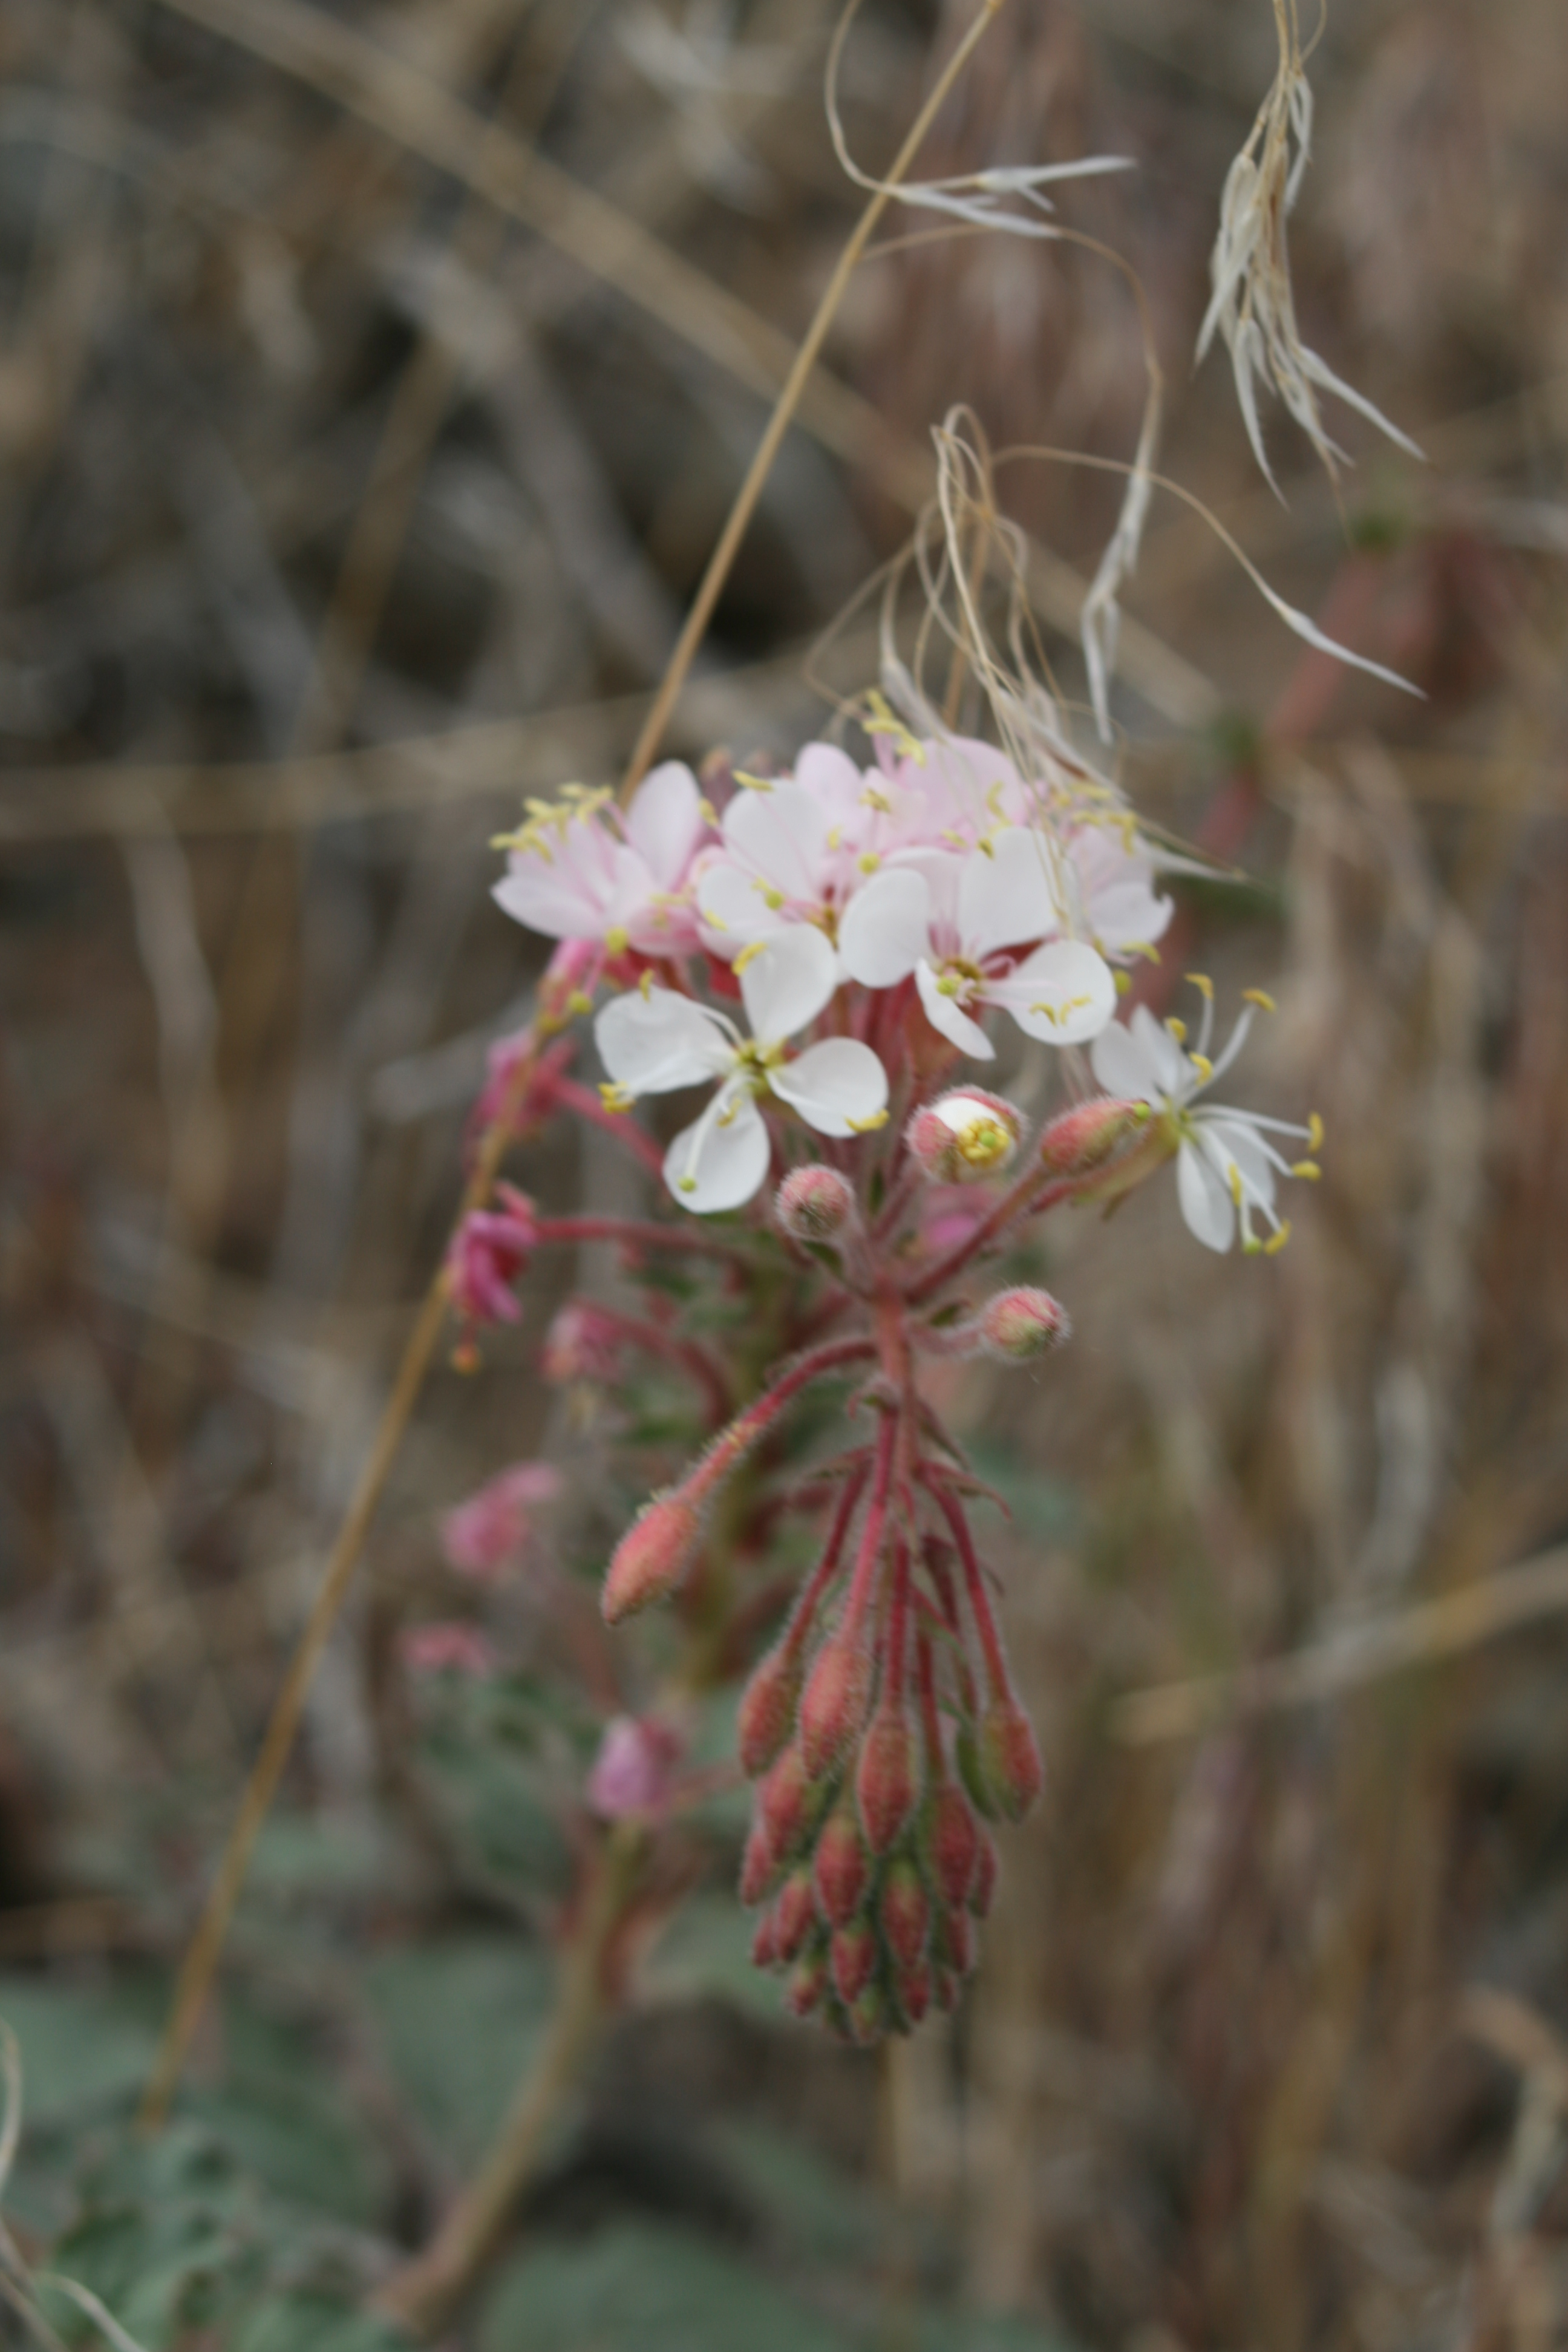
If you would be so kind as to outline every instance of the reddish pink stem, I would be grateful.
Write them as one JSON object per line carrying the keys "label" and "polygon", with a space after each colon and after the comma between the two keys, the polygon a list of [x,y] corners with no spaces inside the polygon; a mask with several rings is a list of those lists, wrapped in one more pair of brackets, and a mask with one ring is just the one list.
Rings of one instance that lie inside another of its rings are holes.
{"label": "reddish pink stem", "polygon": [[985,1659],[987,1676],[994,1696],[1002,1696],[1009,1687],[1004,1652],[968,1523],[959,1500],[928,1467],[921,1467],[921,1479],[948,1521],[963,1569],[966,1591]]}
{"label": "reddish pink stem", "polygon": [[837,1573],[852,1517],[865,1487],[868,1472],[864,1465],[844,1485],[821,1559],[796,1600],[784,1641],[788,1654],[796,1655],[804,1647],[819,1604]]}
{"label": "reddish pink stem", "polygon": [[885,1411],[878,1437],[871,1495],[844,1615],[844,1633],[849,1640],[858,1637],[874,1602],[879,1576],[896,1449],[899,1416]]}
{"label": "reddish pink stem", "polygon": [[910,1306],[921,1305],[936,1295],[1017,1216],[1039,1214],[1066,1200],[1088,1179],[1058,1179],[1036,1194],[1038,1171],[1032,1165],[964,1241],[910,1286],[904,1295]]}
{"label": "reddish pink stem", "polygon": [[865,1361],[876,1354],[875,1343],[868,1336],[830,1342],[799,1358],[782,1373],[772,1387],[738,1415],[718,1437],[680,1489],[690,1501],[699,1502],[711,1487],[719,1484],[762,1437],[789,1402],[805,1386],[846,1365]]}
{"label": "reddish pink stem", "polygon": [[611,1307],[597,1307],[595,1312],[629,1343],[686,1372],[701,1390],[716,1425],[723,1423],[732,1411],[732,1401],[727,1382],[718,1366],[696,1342],[682,1339],[656,1324]]}

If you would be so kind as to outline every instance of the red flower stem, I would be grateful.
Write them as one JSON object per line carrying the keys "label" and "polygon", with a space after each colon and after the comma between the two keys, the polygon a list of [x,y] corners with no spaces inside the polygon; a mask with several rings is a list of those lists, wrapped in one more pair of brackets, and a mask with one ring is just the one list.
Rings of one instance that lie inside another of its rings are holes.
{"label": "red flower stem", "polygon": [[963,1564],[966,1591],[985,1659],[987,1676],[994,1696],[1001,1696],[1008,1690],[1009,1683],[1000,1639],[968,1523],[958,1498],[935,1476],[922,1470],[921,1479],[949,1523]]}
{"label": "red flower stem", "polygon": [[733,1401],[721,1370],[698,1343],[681,1339],[658,1325],[614,1308],[600,1307],[596,1311],[626,1342],[689,1374],[701,1391],[710,1411],[714,1425],[722,1425],[733,1410]]}
{"label": "red flower stem", "polygon": [[933,1783],[943,1777],[945,1765],[936,1691],[934,1654],[930,1636],[921,1629],[916,1635],[917,1687],[929,1774]]}
{"label": "red flower stem", "polygon": [[570,1079],[555,1079],[551,1089],[558,1105],[614,1137],[645,1169],[662,1181],[664,1157],[653,1138],[626,1111],[611,1111],[592,1089]]}
{"label": "red flower stem", "polygon": [[870,1473],[864,1464],[847,1483],[840,1496],[822,1557],[800,1593],[792,1612],[784,1643],[786,1654],[796,1655],[804,1646],[821,1600],[838,1571],[848,1528]]}
{"label": "red flower stem", "polygon": [[969,1236],[935,1266],[910,1285],[904,1295],[909,1306],[921,1305],[936,1295],[1016,1217],[1041,1213],[1070,1197],[1083,1179],[1058,1179],[1034,1195],[1038,1171],[1032,1167],[1009,1191]]}
{"label": "red flower stem", "polygon": [[795,1360],[768,1390],[728,1425],[684,1482],[680,1490],[691,1502],[698,1502],[731,1470],[766,1432],[790,1401],[805,1386],[844,1365],[863,1361],[876,1353],[873,1340],[860,1336],[826,1344]]}
{"label": "red flower stem", "polygon": [[874,1603],[879,1584],[894,1463],[899,1416],[884,1412],[877,1444],[871,1497],[862,1532],[843,1621],[844,1638],[858,1639]]}
{"label": "red flower stem", "polygon": [[906,1685],[910,1626],[910,1577],[909,1546],[900,1537],[895,1543],[887,1637],[885,1693],[884,1705],[894,1709],[901,1709]]}

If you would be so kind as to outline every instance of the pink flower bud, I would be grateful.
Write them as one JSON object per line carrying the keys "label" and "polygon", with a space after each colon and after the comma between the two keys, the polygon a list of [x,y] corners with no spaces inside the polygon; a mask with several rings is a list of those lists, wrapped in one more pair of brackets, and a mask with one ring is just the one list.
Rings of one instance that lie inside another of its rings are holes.
{"label": "pink flower bud", "polygon": [[749,1908],[762,1902],[777,1881],[783,1867],[765,1822],[754,1814],[743,1850],[739,1892],[742,1904]]}
{"label": "pink flower bud", "polygon": [[780,1956],[777,1948],[775,1911],[771,1907],[760,1916],[753,1932],[751,1949],[752,1963],[760,1969],[770,1969],[778,1962]]}
{"label": "pink flower bud", "polygon": [[868,1860],[853,1812],[846,1806],[834,1812],[826,1824],[817,1842],[814,1862],[814,1878],[817,1903],[825,1920],[832,1927],[845,1926],[859,1909],[869,1876]]}
{"label": "pink flower bud", "polygon": [[701,1539],[701,1520],[700,1511],[677,1490],[651,1500],[621,1539],[612,1558],[602,1593],[602,1610],[605,1622],[612,1625],[674,1591],[688,1573]]}
{"label": "pink flower bud", "polygon": [[877,1938],[869,1922],[862,1918],[834,1930],[830,1948],[832,1974],[835,1989],[847,2008],[852,2006],[870,1980],[877,1963]]}
{"label": "pink flower bud", "polygon": [[853,2004],[848,2005],[848,2023],[850,2037],[861,2048],[873,2047],[884,2038],[890,2021],[886,1994],[878,1983],[867,1984]]}
{"label": "pink flower bud", "polygon": [[560,1490],[560,1473],[544,1462],[524,1462],[504,1471],[445,1516],[441,1525],[442,1546],[448,1563],[458,1572],[480,1580],[490,1580],[521,1554],[531,1533],[531,1507],[552,1501]]}
{"label": "pink flower bud", "polygon": [[900,1969],[913,1970],[925,1952],[931,1912],[925,1887],[913,1863],[901,1858],[889,1865],[878,1897],[878,1916],[883,1937]]}
{"label": "pink flower bud", "polygon": [[828,1989],[829,1967],[827,1951],[825,1943],[812,1947],[796,1959],[787,1982],[784,1994],[784,2005],[796,2018],[805,2018],[819,2006]]}
{"label": "pink flower bud", "polygon": [[774,1940],[777,1958],[785,1963],[795,1958],[816,1925],[811,1872],[804,1864],[792,1872],[780,1889],[770,1915],[774,1924]]}
{"label": "pink flower bud", "polygon": [[617,1319],[605,1308],[584,1300],[571,1300],[552,1319],[541,1353],[541,1368],[547,1381],[563,1386],[584,1381],[611,1386],[621,1378],[626,1359],[623,1336]]}
{"label": "pink flower bud", "polygon": [[608,1724],[584,1790],[591,1807],[603,1820],[646,1818],[661,1811],[668,1801],[676,1765],[683,1750],[683,1740],[672,1727],[654,1720],[620,1717]]}
{"label": "pink flower bud", "polygon": [[744,1773],[752,1780],[767,1769],[786,1743],[794,1728],[802,1680],[801,1658],[785,1640],[766,1654],[755,1668],[742,1694],[737,1717],[739,1758]]}
{"label": "pink flower bud", "polygon": [[1001,1361],[1029,1362],[1064,1342],[1070,1333],[1070,1323],[1064,1308],[1045,1290],[1022,1286],[996,1294],[984,1304],[977,1319],[981,1346],[985,1353]]}
{"label": "pink flower bud", "polygon": [[1046,1128],[1038,1144],[1038,1159],[1042,1171],[1050,1177],[1086,1177],[1103,1168],[1150,1121],[1150,1107],[1142,1102],[1100,1096],[1062,1113]]}
{"label": "pink flower bud", "polygon": [[856,1793],[860,1821],[873,1854],[889,1853],[917,1807],[921,1786],[921,1754],[918,1732],[904,1707],[885,1705],[879,1708],[863,1741],[856,1775]]}
{"label": "pink flower bud", "polygon": [[976,1917],[983,1918],[988,1916],[994,1899],[998,1870],[996,1848],[991,1838],[983,1831],[978,1831],[976,1865],[973,1883],[968,1897],[968,1907]]}
{"label": "pink flower bud", "polygon": [[400,1646],[404,1663],[412,1673],[422,1675],[450,1672],[481,1679],[496,1672],[497,1661],[490,1643],[477,1626],[463,1621],[442,1621],[408,1628],[402,1635]]}
{"label": "pink flower bud", "polygon": [[782,1232],[803,1243],[828,1243],[834,1241],[857,1220],[854,1188],[841,1172],[824,1165],[812,1165],[795,1169],[780,1185],[774,1200],[774,1217]]}
{"label": "pink flower bud", "polygon": [[818,1652],[804,1688],[799,1709],[799,1739],[808,1772],[816,1779],[826,1774],[854,1742],[866,1719],[871,1697],[873,1676],[871,1658],[863,1646],[838,1633],[825,1643]]}
{"label": "pink flower bud", "polygon": [[820,1815],[828,1792],[807,1776],[800,1748],[793,1744],[784,1749],[758,1785],[756,1794],[756,1817],[764,1826],[772,1853],[779,1864],[789,1860],[805,1843]]}
{"label": "pink flower bud", "polygon": [[951,1782],[944,1782],[934,1791],[925,1829],[925,1850],[942,1903],[954,1908],[967,1900],[973,1881],[982,1832],[962,1791]]}
{"label": "pink flower bud", "polygon": [[932,1987],[931,1972],[928,1964],[922,1961],[912,1968],[900,1972],[895,1979],[894,1991],[899,2007],[910,2027],[919,2026],[930,2009]]}
{"label": "pink flower bud", "polygon": [[975,1955],[974,1937],[968,1911],[961,1910],[937,1913],[932,1930],[932,1950],[939,1968],[962,1978],[972,1972]]}
{"label": "pink flower bud", "polygon": [[949,1092],[914,1113],[906,1129],[906,1146],[925,1176],[942,1183],[963,1182],[1001,1173],[1015,1156],[1026,1124],[1022,1113],[1005,1099],[976,1087],[967,1087]]}
{"label": "pink flower bud", "polygon": [[468,1324],[519,1320],[521,1310],[510,1286],[525,1269],[537,1244],[537,1222],[531,1202],[508,1184],[496,1188],[500,1209],[471,1211],[462,1221],[447,1252],[446,1269],[448,1295],[455,1310]]}
{"label": "pink flower bud", "polygon": [[1010,1822],[1020,1822],[1038,1799],[1044,1785],[1043,1767],[1032,1724],[1024,1709],[1007,1695],[992,1699],[982,1718],[977,1736],[977,1762],[995,1811]]}

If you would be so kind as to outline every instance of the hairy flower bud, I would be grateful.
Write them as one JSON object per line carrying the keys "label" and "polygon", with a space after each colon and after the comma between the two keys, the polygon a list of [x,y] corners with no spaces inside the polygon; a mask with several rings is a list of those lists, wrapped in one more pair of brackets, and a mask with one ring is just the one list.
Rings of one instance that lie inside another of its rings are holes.
{"label": "hairy flower bud", "polygon": [[807,1775],[800,1747],[792,1744],[783,1751],[757,1787],[756,1816],[765,1828],[773,1854],[780,1864],[790,1859],[805,1843],[821,1812],[827,1791]]}
{"label": "hairy flower bud", "polygon": [[776,1880],[780,1867],[766,1824],[754,1817],[749,1830],[743,1851],[739,1890],[742,1903],[749,1908],[762,1901]]}
{"label": "hairy flower bud", "polygon": [[889,1864],[878,1897],[878,1916],[883,1937],[898,1966],[904,1970],[913,1969],[925,1951],[931,1919],[931,1907],[925,1886],[913,1863],[903,1857]]}
{"label": "hairy flower bud", "polygon": [[920,2025],[928,2011],[931,2004],[932,1987],[931,1970],[924,1960],[911,1968],[900,1971],[895,1979],[894,1993],[899,2007],[910,2028]]}
{"label": "hairy flower bud", "polygon": [[761,1969],[770,1969],[776,1964],[780,1957],[777,1947],[776,1920],[775,1911],[772,1907],[761,1915],[754,1928],[751,1947],[751,1958],[753,1965]]}
{"label": "hairy flower bud", "polygon": [[803,1243],[830,1243],[838,1237],[857,1218],[854,1189],[843,1173],[826,1166],[814,1164],[794,1170],[782,1182],[774,1198],[774,1217],[782,1232]]}
{"label": "hairy flower bud", "polygon": [[672,1593],[688,1573],[700,1541],[701,1519],[698,1510],[679,1490],[652,1498],[622,1538],[612,1557],[602,1594],[602,1612],[610,1625]]}
{"label": "hairy flower bud", "polygon": [[923,1173],[933,1181],[946,1183],[962,1182],[1001,1173],[1015,1156],[1026,1124],[1021,1111],[1003,1098],[973,1087],[951,1091],[914,1113],[906,1129],[906,1145]]}
{"label": "hairy flower bud", "polygon": [[833,1931],[830,1948],[833,1982],[837,1994],[847,2008],[854,2004],[871,1979],[876,1968],[878,1955],[876,1935],[868,1921],[862,1917]]}
{"label": "hairy flower bud", "polygon": [[996,1849],[993,1841],[983,1830],[977,1832],[978,1841],[974,1878],[968,1898],[968,1907],[976,1917],[983,1918],[988,1916],[994,1898],[998,1870]]}
{"label": "hairy flower bud", "polygon": [[848,2023],[850,2037],[860,2047],[870,2048],[881,2041],[892,2021],[886,1995],[879,1983],[873,1982],[867,1985],[854,2002],[848,2005]]}
{"label": "hairy flower bud", "polygon": [[921,1751],[918,1732],[907,1711],[900,1706],[882,1705],[872,1720],[863,1741],[856,1775],[856,1793],[860,1820],[871,1851],[879,1856],[890,1851],[916,1808],[921,1789]]}
{"label": "hairy flower bud", "polygon": [[1101,1096],[1072,1108],[1049,1123],[1039,1139],[1038,1160],[1043,1172],[1051,1177],[1089,1177],[1106,1166],[1149,1120],[1149,1107],[1142,1102]]}
{"label": "hairy flower bud", "polygon": [[843,1806],[829,1817],[817,1841],[814,1861],[814,1877],[817,1903],[825,1920],[832,1927],[845,1926],[859,1909],[868,1884],[868,1864],[858,1824],[850,1809]]}
{"label": "hairy flower bud", "polygon": [[871,1696],[873,1672],[869,1654],[858,1643],[838,1633],[827,1639],[816,1654],[802,1695],[799,1710],[799,1738],[807,1770],[815,1780],[827,1773],[854,1741],[865,1721]]}
{"label": "hairy flower bud", "polygon": [[1047,1291],[1021,1286],[995,1294],[982,1308],[977,1323],[982,1349],[995,1360],[1007,1362],[1028,1362],[1064,1342],[1070,1334],[1070,1324],[1065,1309]]}
{"label": "hairy flower bud", "polygon": [[962,1790],[946,1781],[934,1791],[924,1830],[925,1853],[942,1902],[949,1907],[956,1907],[967,1901],[974,1878],[982,1834]]}
{"label": "hairy flower bud", "polygon": [[975,1951],[973,1933],[968,1911],[961,1910],[938,1913],[932,1927],[932,1951],[939,1967],[960,1978],[969,1975],[974,1964]]}
{"label": "hairy flower bud", "polygon": [[738,1752],[742,1769],[752,1780],[765,1770],[786,1744],[794,1727],[802,1679],[801,1659],[786,1640],[765,1655],[754,1670],[742,1696],[737,1717]]}
{"label": "hairy flower bud", "polygon": [[829,1964],[826,1942],[813,1946],[797,1957],[785,1987],[784,2004],[796,2018],[805,2018],[820,2005],[829,1985]]}
{"label": "hairy flower bud", "polygon": [[978,1726],[975,1747],[977,1768],[991,1799],[994,1812],[1015,1823],[1022,1820],[1040,1795],[1044,1781],[1043,1766],[1030,1717],[1015,1699],[1005,1694],[994,1699],[986,1708]]}
{"label": "hairy flower bud", "polygon": [[816,1923],[810,1867],[801,1864],[784,1880],[769,1915],[773,1924],[773,1938],[777,1959],[787,1962],[793,1960],[804,1947]]}

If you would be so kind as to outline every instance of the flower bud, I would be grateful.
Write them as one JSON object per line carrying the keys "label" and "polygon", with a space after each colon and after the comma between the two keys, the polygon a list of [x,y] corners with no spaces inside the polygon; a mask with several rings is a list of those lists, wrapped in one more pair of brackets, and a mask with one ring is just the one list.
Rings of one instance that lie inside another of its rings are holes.
{"label": "flower bud", "polygon": [[972,1972],[975,1956],[974,1936],[968,1912],[963,1910],[939,1913],[933,1924],[932,1936],[933,1955],[940,1968],[962,1978]]}
{"label": "flower bud", "polygon": [[906,1146],[924,1174],[934,1181],[948,1183],[962,1182],[1001,1173],[1015,1156],[1026,1124],[1022,1113],[1006,1100],[978,1088],[968,1087],[950,1092],[915,1112],[906,1129]]}
{"label": "flower bud", "polygon": [[774,1217],[781,1230],[799,1242],[819,1244],[833,1242],[855,1222],[857,1213],[854,1188],[840,1171],[826,1166],[814,1164],[793,1170],[779,1187],[774,1200]]}
{"label": "flower bud", "polygon": [[751,1908],[762,1901],[778,1876],[780,1864],[765,1825],[761,1820],[754,1818],[749,1830],[743,1852],[739,1891],[742,1904]]}
{"label": "flower bud", "polygon": [[752,1963],[760,1969],[770,1969],[776,1964],[780,1957],[777,1948],[775,1910],[771,1908],[761,1914],[753,1932],[751,1951]]}
{"label": "flower bud", "polygon": [[801,1658],[785,1641],[766,1654],[754,1670],[742,1696],[737,1717],[738,1749],[742,1767],[748,1778],[754,1779],[768,1768],[787,1743],[794,1727],[802,1678]]}
{"label": "flower bud", "polygon": [[773,1924],[773,1939],[777,1959],[787,1962],[795,1959],[816,1924],[810,1869],[803,1864],[791,1873],[781,1888],[769,1915]]}
{"label": "flower bud", "polygon": [[830,1951],[832,1976],[836,1990],[847,2008],[852,2007],[872,1978],[877,1961],[877,1938],[869,1922],[861,1917],[835,1930],[831,1939]]}
{"label": "flower bud", "polygon": [[790,1745],[781,1754],[758,1785],[756,1795],[756,1817],[763,1823],[773,1857],[780,1863],[787,1861],[804,1845],[821,1813],[827,1791],[807,1776],[799,1746]]}
{"label": "flower bud", "polygon": [[924,1843],[928,1864],[942,1903],[951,1908],[967,1901],[974,1878],[982,1833],[960,1789],[946,1781],[935,1790],[925,1826]]}
{"label": "flower bud", "polygon": [[799,1738],[807,1770],[815,1780],[826,1774],[853,1743],[865,1722],[872,1691],[872,1663],[866,1648],[838,1633],[826,1640],[818,1652],[804,1688],[799,1709]]}
{"label": "flower bud", "polygon": [[1041,1289],[1020,1286],[996,1294],[984,1305],[976,1322],[983,1351],[1002,1362],[1025,1362],[1034,1360],[1064,1342],[1070,1333],[1070,1322],[1063,1307],[1048,1293]]}
{"label": "flower bud", "polygon": [[872,1853],[880,1856],[891,1849],[914,1811],[919,1800],[921,1782],[921,1743],[914,1725],[902,1706],[885,1705],[879,1709],[864,1738],[857,1769],[856,1793],[860,1820]]}
{"label": "flower bud", "polygon": [[612,1625],[673,1591],[684,1579],[694,1559],[701,1537],[701,1518],[696,1507],[677,1491],[654,1497],[623,1537],[612,1558],[603,1591],[602,1611],[606,1622]]}
{"label": "flower bud", "polygon": [[817,1903],[825,1920],[832,1927],[844,1926],[858,1911],[868,1879],[868,1859],[852,1810],[846,1806],[836,1811],[824,1826],[814,1856],[814,1878]]}
{"label": "flower bud", "polygon": [[1088,1177],[1105,1167],[1150,1119],[1150,1108],[1145,1103],[1099,1096],[1059,1115],[1043,1130],[1038,1148],[1038,1160],[1043,1172],[1050,1177]]}
{"label": "flower bud", "polygon": [[884,1938],[898,1966],[904,1970],[914,1969],[925,1951],[931,1918],[930,1901],[917,1868],[910,1861],[901,1858],[889,1865],[878,1898],[878,1916]]}
{"label": "flower bud", "polygon": [[974,1878],[968,1898],[968,1907],[976,1917],[984,1918],[989,1913],[994,1895],[998,1868],[995,1844],[983,1830],[976,1833],[978,1841]]}
{"label": "flower bud", "polygon": [[932,1988],[931,1972],[928,1964],[922,1960],[912,1968],[900,1971],[895,1979],[894,1991],[899,2008],[911,2028],[919,2025],[929,2011]]}
{"label": "flower bud", "polygon": [[674,1726],[653,1719],[619,1717],[606,1726],[598,1755],[587,1779],[585,1792],[591,1808],[604,1820],[637,1819],[658,1814],[668,1801],[674,1772],[685,1743]]}
{"label": "flower bud", "polygon": [[848,2022],[850,2037],[861,2048],[873,2047],[883,2039],[891,2021],[886,1995],[879,1984],[871,1983],[867,1985],[854,2002],[848,2005]]}
{"label": "flower bud", "polygon": [[1039,1797],[1044,1784],[1043,1767],[1033,1727],[1026,1713],[1014,1698],[1005,1695],[990,1702],[978,1727],[976,1748],[978,1765],[995,1812],[1014,1823],[1022,1820]]}
{"label": "flower bud", "polygon": [[819,2006],[828,1989],[829,1967],[826,1944],[817,1944],[801,1954],[795,1963],[785,1987],[784,2004],[796,2018],[805,2018]]}

